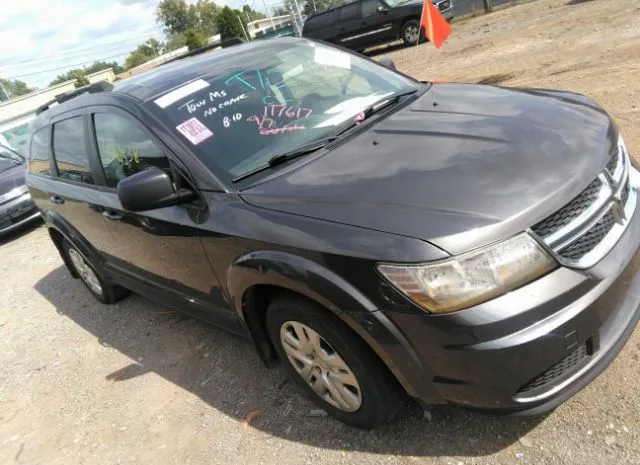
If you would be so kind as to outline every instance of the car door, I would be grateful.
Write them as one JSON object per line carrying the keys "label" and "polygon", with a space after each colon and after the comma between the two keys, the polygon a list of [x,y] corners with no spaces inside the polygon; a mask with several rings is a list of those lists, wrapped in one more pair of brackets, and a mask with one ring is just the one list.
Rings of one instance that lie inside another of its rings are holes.
{"label": "car door", "polygon": [[131,212],[124,210],[118,198],[116,189],[119,182],[127,177],[150,167],[158,167],[168,173],[176,184],[189,182],[179,171],[177,161],[145,125],[125,111],[114,107],[98,107],[88,112],[92,143],[103,174],[105,188],[102,197],[102,213],[112,234],[112,243],[107,258],[107,266],[125,279],[140,285],[140,292],[156,296],[160,295],[197,317],[231,330],[238,330],[237,315],[227,303],[219,282],[209,262],[199,236],[198,223],[203,214],[202,208],[191,205],[172,206],[144,212]]}
{"label": "car door", "polygon": [[378,0],[363,0],[360,2],[361,8],[361,31],[360,44],[369,46],[379,44],[394,39],[393,22],[388,5]]}
{"label": "car door", "polygon": [[346,4],[341,7],[339,11],[338,44],[354,50],[358,50],[366,46],[366,39],[363,33],[365,28],[362,23],[361,6],[361,1]]}
{"label": "car door", "polygon": [[52,124],[34,135],[32,143],[32,153],[51,150],[54,176],[47,178],[40,178],[36,183],[47,195],[43,197],[39,206],[55,215],[66,225],[67,231],[72,231],[71,240],[77,244],[81,242],[98,253],[98,259],[109,247],[111,236],[105,223],[96,199],[100,195],[96,181],[96,173],[97,167],[89,146],[84,108],[65,113],[52,120]]}

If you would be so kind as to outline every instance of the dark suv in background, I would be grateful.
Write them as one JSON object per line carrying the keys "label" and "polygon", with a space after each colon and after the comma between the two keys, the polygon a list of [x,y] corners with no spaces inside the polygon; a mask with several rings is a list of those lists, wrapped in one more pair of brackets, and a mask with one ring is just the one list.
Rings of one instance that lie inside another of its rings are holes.
{"label": "dark suv in background", "polygon": [[615,357],[634,330],[639,317],[640,176],[616,126],[603,109],[585,97],[570,92],[447,83],[422,83],[359,55],[304,39],[278,39],[256,42],[177,61],[110,86],[93,85],[59,97],[56,104],[43,106],[32,124],[28,185],[67,268],[103,303],[116,302],[129,289],[251,339],[267,366],[281,360],[301,387],[328,412],[351,425],[371,428],[392,418],[407,394],[426,404],[447,403],[487,410],[535,415],[555,407],[592,381]]}
{"label": "dark suv in background", "polygon": [[[424,40],[424,31],[419,27],[423,4],[423,0],[356,0],[309,16],[304,23],[302,36],[332,43],[357,51],[361,51],[369,47],[400,39],[407,45],[417,45],[420,37],[420,41]],[[444,17],[449,20],[453,18],[454,13],[452,0],[432,0]]]}

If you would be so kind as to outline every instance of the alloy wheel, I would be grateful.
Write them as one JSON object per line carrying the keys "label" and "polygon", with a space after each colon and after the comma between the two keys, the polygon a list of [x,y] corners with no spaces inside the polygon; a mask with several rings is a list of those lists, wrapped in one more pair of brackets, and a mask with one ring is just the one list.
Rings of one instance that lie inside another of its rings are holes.
{"label": "alloy wheel", "polygon": [[102,286],[97,276],[94,271],[81,254],[75,248],[69,248],[68,251],[69,257],[75,269],[82,280],[95,294],[99,295],[103,294]]}
{"label": "alloy wheel", "polygon": [[417,44],[419,35],[419,27],[415,25],[410,25],[405,28],[405,40],[409,43],[413,44]]}
{"label": "alloy wheel", "polygon": [[333,406],[345,412],[355,412],[362,406],[362,393],[357,379],[352,370],[336,350],[317,332],[304,324],[296,321],[286,321],[281,325],[280,332],[281,344],[291,364],[304,381],[310,386],[317,395]]}

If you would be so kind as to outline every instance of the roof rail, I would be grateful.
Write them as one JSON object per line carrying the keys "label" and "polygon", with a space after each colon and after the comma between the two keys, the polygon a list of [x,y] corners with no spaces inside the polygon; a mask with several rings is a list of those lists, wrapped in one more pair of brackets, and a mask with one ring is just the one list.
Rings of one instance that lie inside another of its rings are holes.
{"label": "roof rail", "polygon": [[238,38],[232,38],[215,44],[205,45],[205,46],[192,50],[183,55],[178,56],[164,62],[159,65],[159,66],[176,61],[186,58],[204,53],[217,48],[227,48],[233,46],[242,44],[246,42],[244,39]]}
{"label": "roof rail", "polygon": [[80,87],[74,90],[57,95],[54,99],[40,106],[36,111],[36,115],[38,115],[50,108],[50,106],[56,103],[60,104],[84,93],[90,93],[107,92],[112,90],[114,86],[107,81],[102,81],[96,82],[88,85]]}

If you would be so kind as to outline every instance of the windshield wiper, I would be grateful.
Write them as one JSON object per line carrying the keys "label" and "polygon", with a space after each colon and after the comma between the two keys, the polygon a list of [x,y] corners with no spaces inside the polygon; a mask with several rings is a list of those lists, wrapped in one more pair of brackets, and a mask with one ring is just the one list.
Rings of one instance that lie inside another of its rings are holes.
{"label": "windshield wiper", "polygon": [[270,168],[286,162],[290,160],[306,154],[312,153],[322,148],[331,142],[332,142],[337,138],[336,134],[320,139],[308,144],[302,145],[294,150],[273,156],[268,160],[266,164],[259,166],[232,179],[232,182],[237,182],[247,177]]}
{"label": "windshield wiper", "polygon": [[363,109],[361,113],[364,115],[360,122],[367,119],[367,118],[383,109],[400,101],[401,98],[406,96],[415,94],[419,89],[413,89],[413,90],[402,92],[397,93],[390,96],[372,104]]}
{"label": "windshield wiper", "polygon": [[329,136],[301,146],[294,150],[273,156],[266,163],[239,175],[231,180],[234,183],[253,175],[303,155],[315,152],[336,140],[342,135],[346,133],[374,114],[385,108],[398,102],[403,97],[415,94],[419,89],[413,89],[413,90],[397,93],[385,98],[366,107],[361,111],[362,117],[356,121],[350,120],[338,126]]}

